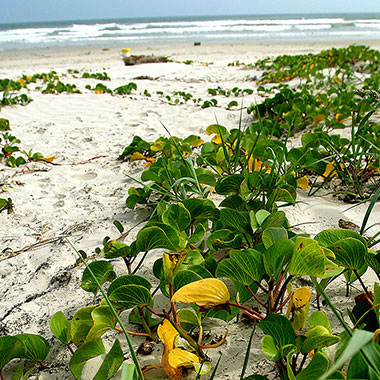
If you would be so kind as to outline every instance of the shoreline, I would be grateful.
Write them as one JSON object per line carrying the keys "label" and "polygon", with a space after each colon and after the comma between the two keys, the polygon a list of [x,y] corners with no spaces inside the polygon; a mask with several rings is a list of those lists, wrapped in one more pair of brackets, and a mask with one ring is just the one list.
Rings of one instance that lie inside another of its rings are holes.
{"label": "shoreline", "polygon": [[[380,40],[331,40],[303,42],[298,41],[290,42],[266,42],[238,43],[202,44],[198,46],[191,44],[179,44],[136,46],[131,47],[131,55],[159,55],[166,56],[174,60],[186,60],[190,59],[204,62],[215,60],[225,63],[237,60],[247,63],[269,56],[275,56],[283,54],[300,54],[315,53],[324,49],[345,47],[351,45],[363,45],[380,50]],[[25,71],[32,67],[44,67],[56,65],[58,69],[63,67],[88,70],[85,66],[91,64],[97,71],[108,65],[113,65],[117,62],[121,63],[121,49],[129,46],[121,45],[117,47],[99,47],[49,48],[43,49],[19,51],[17,50],[0,52],[0,77],[5,76],[8,69],[19,69]]]}

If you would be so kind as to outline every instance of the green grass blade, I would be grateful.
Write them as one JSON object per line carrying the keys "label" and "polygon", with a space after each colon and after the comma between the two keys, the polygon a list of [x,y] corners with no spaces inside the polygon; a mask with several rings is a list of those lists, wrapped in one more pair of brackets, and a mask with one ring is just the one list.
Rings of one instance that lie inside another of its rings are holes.
{"label": "green grass blade", "polygon": [[221,358],[221,356],[220,356],[211,374],[210,373],[210,377],[209,380],[213,380],[216,374],[217,369],[219,365]]}
{"label": "green grass blade", "polygon": [[376,203],[380,196],[380,187],[379,187],[376,192],[374,196],[372,198],[364,216],[362,224],[360,230],[360,234],[363,234],[364,232],[369,218]]}
{"label": "green grass blade", "polygon": [[253,337],[255,330],[255,328],[253,328],[251,334],[248,344],[244,360],[244,362],[241,374],[240,379],[241,380],[244,378],[245,372],[248,364],[249,358],[252,342]]}

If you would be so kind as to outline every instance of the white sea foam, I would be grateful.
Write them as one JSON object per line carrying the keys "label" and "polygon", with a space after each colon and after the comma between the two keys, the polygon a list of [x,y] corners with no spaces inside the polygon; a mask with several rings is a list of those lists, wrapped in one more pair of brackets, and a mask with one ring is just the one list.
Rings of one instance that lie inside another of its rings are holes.
{"label": "white sea foam", "polygon": [[164,44],[169,41],[179,40],[191,42],[195,40],[204,41],[213,40],[225,41],[244,40],[268,40],[296,39],[325,38],[339,38],[339,36],[358,38],[380,38],[380,19],[371,16],[367,18],[363,17],[352,18],[334,17],[255,17],[244,16],[240,18],[232,17],[201,19],[145,20],[123,20],[98,22],[74,23],[59,23],[55,26],[37,25],[26,27],[17,26],[5,28],[0,27],[0,50],[55,46],[90,45],[109,45],[121,43],[143,44],[150,43]]}

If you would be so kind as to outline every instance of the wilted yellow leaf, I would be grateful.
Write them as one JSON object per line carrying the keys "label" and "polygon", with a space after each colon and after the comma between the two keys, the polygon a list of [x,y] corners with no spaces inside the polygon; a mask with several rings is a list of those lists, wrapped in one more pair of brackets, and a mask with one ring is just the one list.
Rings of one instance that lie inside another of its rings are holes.
{"label": "wilted yellow leaf", "polygon": [[152,145],[150,147],[151,150],[155,152],[161,151],[164,147],[166,142],[162,140],[158,140],[160,141],[157,141]]}
{"label": "wilted yellow leaf", "polygon": [[[336,171],[335,170],[335,165],[334,167],[333,163],[328,163],[326,166],[325,173],[324,171],[323,177],[327,178],[327,177],[331,176],[330,177],[337,175]],[[329,174],[332,173],[331,175]]]}
{"label": "wilted yellow leaf", "polygon": [[292,297],[294,306],[296,309],[300,308],[304,306],[310,301],[311,295],[309,288],[305,287],[302,287],[295,290]]}
{"label": "wilted yellow leaf", "polygon": [[219,135],[215,135],[212,139],[212,142],[217,145],[221,144],[222,142],[222,140],[220,136]]}
{"label": "wilted yellow leaf", "polygon": [[198,363],[199,363],[199,359],[197,355],[188,351],[184,350],[180,348],[175,348],[169,352],[168,359],[169,365],[172,367],[177,368],[190,365],[191,367],[193,362]]}
{"label": "wilted yellow leaf", "polygon": [[229,292],[225,284],[220,280],[213,278],[209,278],[197,281],[188,284],[179,289],[172,297],[172,302],[194,303],[201,307],[208,309],[212,308],[215,306],[224,304],[228,302],[230,298]]}
{"label": "wilted yellow leaf", "polygon": [[172,325],[169,320],[165,319],[162,324],[160,324],[157,330],[157,334],[160,340],[161,340],[165,347],[172,349],[174,348],[174,344],[176,336],[179,334],[177,330]]}
{"label": "wilted yellow leaf", "polygon": [[57,157],[51,156],[45,156],[47,157],[43,157],[39,159],[39,161],[43,161],[49,163],[53,162],[56,158]]}
{"label": "wilted yellow leaf", "polygon": [[311,296],[310,290],[306,287],[301,287],[294,291],[292,296],[289,301],[288,308],[286,315],[288,318],[291,312],[292,313],[292,317],[290,321],[292,325],[295,330],[302,330],[305,326],[310,304],[310,300]]}
{"label": "wilted yellow leaf", "polygon": [[302,177],[297,179],[297,186],[302,189],[304,190],[308,188],[309,184],[309,181],[307,177],[305,176]]}
{"label": "wilted yellow leaf", "polygon": [[260,171],[262,166],[262,161],[261,161],[256,158],[254,162],[254,171]]}
{"label": "wilted yellow leaf", "polygon": [[164,350],[161,361],[161,365],[168,377],[172,380],[180,380],[182,375],[182,366],[190,364],[193,362],[199,363],[199,358],[195,354],[191,353],[179,348],[174,348],[176,337],[179,335],[177,331],[169,321],[170,320],[165,319],[162,324],[158,327],[157,332],[158,336],[164,345]]}
{"label": "wilted yellow leaf", "polygon": [[130,163],[131,162],[139,160],[145,160],[145,158],[142,154],[138,152],[134,152],[131,157],[130,159]]}

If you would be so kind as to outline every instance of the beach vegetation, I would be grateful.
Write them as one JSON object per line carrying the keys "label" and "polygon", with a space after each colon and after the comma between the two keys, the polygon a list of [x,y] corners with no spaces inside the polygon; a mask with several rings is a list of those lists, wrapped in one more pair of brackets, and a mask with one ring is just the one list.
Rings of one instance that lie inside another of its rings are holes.
{"label": "beach vegetation", "polygon": [[113,91],[106,86],[101,83],[99,83],[95,85],[97,86],[91,87],[91,85],[86,85],[85,88],[91,91],[95,92],[95,94],[101,94],[106,93],[113,94]]}
{"label": "beach vegetation", "polygon": [[[50,346],[46,339],[39,335],[25,333],[12,336],[8,335],[0,337],[0,374],[1,380],[4,380],[4,375],[3,371],[5,366],[14,359],[25,359],[33,362],[41,367],[46,368],[43,362],[47,356],[50,350]],[[24,373],[24,363],[22,362],[12,377],[12,379],[27,379],[30,374],[35,370],[36,365]]]}
{"label": "beach vegetation", "polygon": [[[275,365],[279,379],[380,379],[380,284],[364,284],[363,275],[370,270],[380,277],[380,251],[376,250],[379,232],[368,238],[365,234],[369,217],[380,195],[379,179],[380,159],[379,124],[370,120],[380,105],[378,92],[371,88],[355,92],[358,81],[355,73],[374,73],[380,62],[380,53],[361,45],[341,49],[330,49],[317,54],[268,58],[250,66],[236,61],[231,66],[266,70],[258,80],[264,100],[247,108],[249,119],[244,121],[241,108],[239,125],[231,130],[218,123],[207,126],[205,139],[195,135],[180,138],[172,135],[166,127],[167,136],[149,142],[136,135],[118,158],[128,166],[142,166],[140,179],[127,175],[134,185],[128,189],[127,208],[138,210],[140,205],[146,208],[144,224],[129,244],[122,241],[126,234],[120,222],[114,223],[121,236],[116,239],[105,237],[92,262],[86,252],[74,249],[84,267],[80,287],[94,297],[90,304],[79,308],[70,320],[59,310],[49,322],[53,334],[71,353],[69,368],[75,378],[81,379],[86,362],[105,354],[94,380],[109,379],[122,367],[122,377],[142,380],[147,371],[159,367],[172,379],[180,379],[185,368],[195,370],[197,379],[211,371],[210,378],[215,378],[219,361],[213,368],[206,351],[219,347],[229,338],[227,330],[223,337],[205,335],[205,323],[210,317],[224,322],[239,321],[251,329],[240,380],[267,379],[258,373],[246,376],[252,344],[260,348],[265,358]],[[359,231],[340,228],[317,231],[312,235],[298,232],[288,221],[285,208],[296,204],[298,189],[314,194],[325,186],[336,186],[334,192],[345,196],[346,202],[371,200]],[[0,372],[14,358],[29,358],[42,366],[50,346],[42,337],[29,334],[0,337]],[[0,118],[1,140],[1,158],[10,166],[18,166],[32,160],[47,160],[41,154],[22,151],[19,147],[20,141],[8,132],[10,122]],[[129,336],[136,335],[163,345],[162,362],[141,368]],[[338,311],[328,294],[332,286],[338,279],[345,282],[348,290],[354,284],[357,291],[346,310]],[[169,95],[159,92],[171,105],[192,102],[204,108],[218,106],[216,98],[204,101],[183,90]],[[102,84],[85,87],[99,93],[128,95],[137,90],[137,85],[131,82],[112,91]],[[66,85],[51,75],[44,93],[76,92],[76,86]],[[252,89],[208,89],[208,95],[225,97],[251,95]],[[125,364],[119,333],[124,334],[134,364]],[[302,131],[300,146],[290,146],[290,137]],[[0,211],[12,209],[12,201],[0,198]],[[154,253],[156,257],[150,268],[139,270]],[[127,331],[123,322],[126,316],[135,331]],[[104,338],[114,340],[107,354]],[[238,107],[238,101],[232,100],[226,108]],[[332,329],[332,318],[338,319],[338,326]],[[338,134],[344,129],[349,131],[349,137]],[[114,264],[120,260],[124,271]]]}
{"label": "beach vegetation", "polygon": [[111,79],[106,72],[100,73],[91,73],[85,72],[82,74],[82,78],[90,78],[104,81],[109,80],[107,81],[111,80]]}
{"label": "beach vegetation", "polygon": [[43,94],[52,94],[71,93],[80,94],[81,92],[77,87],[75,84],[65,84],[59,80],[55,82],[49,82],[45,88],[41,90]]}
{"label": "beach vegetation", "polygon": [[114,89],[114,93],[118,95],[129,95],[131,94],[133,90],[137,90],[137,86],[136,83],[132,82],[129,83],[125,85],[121,86],[120,86]]}

